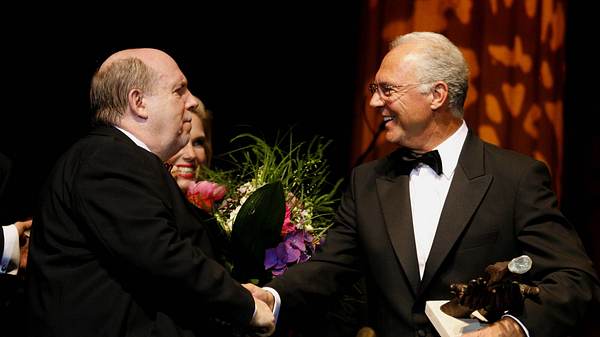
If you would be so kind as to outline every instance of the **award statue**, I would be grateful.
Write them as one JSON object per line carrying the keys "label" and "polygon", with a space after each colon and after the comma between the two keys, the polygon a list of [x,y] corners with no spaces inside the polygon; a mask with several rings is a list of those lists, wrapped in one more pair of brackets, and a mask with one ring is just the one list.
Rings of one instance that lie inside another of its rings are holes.
{"label": "award statue", "polygon": [[[458,336],[463,333],[478,329],[482,326],[481,322],[490,323],[497,321],[505,314],[519,315],[522,311],[525,298],[537,298],[540,291],[538,287],[525,284],[525,274],[532,268],[532,261],[530,257],[523,255],[510,261],[498,262],[485,268],[485,276],[476,278],[464,283],[455,283],[450,286],[450,292],[454,295],[451,300],[440,304],[441,301],[428,301],[426,308],[426,313],[430,320],[441,336]],[[458,319],[453,319],[445,315],[451,316]]]}
{"label": "award statue", "polygon": [[540,288],[522,283],[521,276],[531,269],[532,261],[528,256],[524,255],[510,261],[498,262],[485,268],[488,277],[480,277],[470,280],[467,284],[461,283],[452,284],[450,288],[451,292],[454,296],[450,301],[441,307],[442,311],[451,316],[459,318],[466,318],[471,317],[475,310],[489,322],[493,322],[499,319],[503,314],[508,313],[519,315],[522,311],[524,299],[528,297],[537,297]]}

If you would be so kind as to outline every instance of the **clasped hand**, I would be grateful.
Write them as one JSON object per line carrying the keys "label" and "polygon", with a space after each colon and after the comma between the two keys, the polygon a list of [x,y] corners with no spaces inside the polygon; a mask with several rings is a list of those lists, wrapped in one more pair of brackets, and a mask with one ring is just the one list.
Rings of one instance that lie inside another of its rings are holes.
{"label": "clasped hand", "polygon": [[248,290],[249,290],[255,299],[256,311],[250,323],[252,327],[257,328],[254,332],[256,336],[264,337],[272,335],[275,329],[275,319],[273,314],[274,300],[273,296],[268,292],[252,284],[241,284]]}
{"label": "clasped hand", "polygon": [[17,229],[19,236],[20,253],[19,270],[21,272],[25,270],[27,266],[28,253],[29,249],[29,231],[32,226],[32,219],[22,221],[18,221],[14,224]]}

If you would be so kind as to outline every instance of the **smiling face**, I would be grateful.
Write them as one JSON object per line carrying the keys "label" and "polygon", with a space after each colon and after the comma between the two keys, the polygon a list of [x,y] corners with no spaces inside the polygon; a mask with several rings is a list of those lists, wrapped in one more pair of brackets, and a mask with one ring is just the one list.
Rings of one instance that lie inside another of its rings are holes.
{"label": "smiling face", "polygon": [[431,108],[432,96],[428,89],[429,83],[420,83],[416,73],[419,55],[413,51],[416,46],[407,45],[402,48],[392,49],[384,58],[375,77],[375,82],[377,86],[370,101],[370,105],[383,116],[386,129],[385,138],[389,142],[414,149],[419,149],[424,141],[428,136],[434,125],[434,112]]}
{"label": "smiling face", "polygon": [[190,135],[190,139],[184,147],[166,162],[172,165],[171,173],[176,180],[178,185],[183,191],[187,191],[188,187],[195,181],[195,173],[197,168],[203,165],[206,165],[207,159],[205,146],[206,142],[206,138],[202,121],[196,114],[192,114],[191,128]]}

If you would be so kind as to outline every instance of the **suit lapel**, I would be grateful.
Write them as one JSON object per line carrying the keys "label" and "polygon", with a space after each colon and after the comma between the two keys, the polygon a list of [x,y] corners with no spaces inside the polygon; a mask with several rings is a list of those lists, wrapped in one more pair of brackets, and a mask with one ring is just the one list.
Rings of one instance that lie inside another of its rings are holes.
{"label": "suit lapel", "polygon": [[377,191],[383,213],[385,224],[396,256],[400,262],[407,278],[413,290],[413,294],[416,294],[420,282],[412,222],[412,218],[409,195],[408,176],[404,175],[399,175],[393,178],[387,177],[379,177],[376,179]]}
{"label": "suit lapel", "polygon": [[420,294],[426,289],[452,248],[467,226],[475,211],[483,199],[492,181],[492,176],[484,174],[484,144],[470,131],[461,153],[447,197],[442,211],[433,243],[426,265],[420,290]]}

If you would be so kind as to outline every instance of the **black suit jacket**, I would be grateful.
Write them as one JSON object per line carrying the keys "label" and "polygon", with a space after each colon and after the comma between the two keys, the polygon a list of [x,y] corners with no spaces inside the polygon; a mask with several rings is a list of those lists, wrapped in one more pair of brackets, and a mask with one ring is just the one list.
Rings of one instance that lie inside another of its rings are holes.
{"label": "black suit jacket", "polygon": [[209,216],[200,212],[188,202],[157,156],[137,146],[120,131],[112,127],[100,127],[75,145],[59,160],[42,193],[41,204],[32,229],[29,268],[30,336],[136,336],[215,336],[212,323],[216,320],[236,325],[246,325],[254,313],[254,303],[251,294],[233,280],[225,269],[214,260]]}
{"label": "black suit jacket", "polygon": [[295,266],[270,284],[282,295],[282,317],[296,306],[306,305],[338,290],[340,284],[357,277],[363,272],[367,276],[370,319],[379,336],[436,335],[424,313],[425,300],[450,299],[449,287],[451,283],[464,282],[483,274],[487,265],[527,253],[535,262],[529,276],[541,288],[540,303],[526,299],[523,315],[518,316],[533,336],[565,336],[569,330],[584,314],[598,288],[597,277],[574,229],[559,211],[546,166],[528,157],[483,142],[470,132],[462,149],[421,281],[419,276],[409,196],[409,176],[398,173],[393,154],[382,159],[359,166],[353,172],[349,187],[342,199],[336,223],[329,231],[322,249],[309,262]]}
{"label": "black suit jacket", "polygon": [[[0,334],[4,337],[22,336],[22,327],[25,326],[24,319],[25,306],[24,285],[21,277],[7,274],[0,274]],[[0,227],[8,225],[13,221],[10,214],[11,208],[9,201],[13,196],[8,190],[9,183],[12,164],[9,158],[0,153]],[[4,247],[4,236],[2,228],[0,228],[0,257],[1,259]]]}
{"label": "black suit jacket", "polygon": [[[6,200],[7,196],[5,195],[6,191],[6,187],[8,184],[11,167],[11,160],[0,152],[0,226],[9,225],[4,221],[8,221],[6,213],[8,212]],[[0,227],[0,258],[2,258],[2,254],[4,247],[4,236],[3,232]]]}

